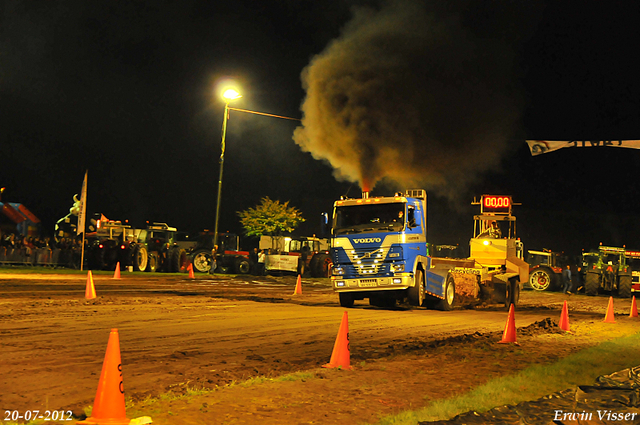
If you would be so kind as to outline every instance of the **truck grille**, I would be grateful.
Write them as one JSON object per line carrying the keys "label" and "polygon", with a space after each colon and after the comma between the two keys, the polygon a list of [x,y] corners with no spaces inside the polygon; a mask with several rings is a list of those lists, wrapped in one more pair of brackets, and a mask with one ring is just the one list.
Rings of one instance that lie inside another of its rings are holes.
{"label": "truck grille", "polygon": [[389,271],[388,270],[388,265],[385,265],[384,260],[387,254],[389,247],[381,247],[376,249],[355,249],[347,252],[348,256],[351,261],[356,275],[366,276],[369,275],[375,275]]}

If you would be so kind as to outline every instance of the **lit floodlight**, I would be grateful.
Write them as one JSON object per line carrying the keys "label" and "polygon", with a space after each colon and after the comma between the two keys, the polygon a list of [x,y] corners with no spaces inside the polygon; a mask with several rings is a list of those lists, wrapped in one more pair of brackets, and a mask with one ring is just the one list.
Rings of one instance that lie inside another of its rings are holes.
{"label": "lit floodlight", "polygon": [[223,92],[222,96],[227,102],[238,99],[242,97],[236,90],[232,89],[228,89]]}

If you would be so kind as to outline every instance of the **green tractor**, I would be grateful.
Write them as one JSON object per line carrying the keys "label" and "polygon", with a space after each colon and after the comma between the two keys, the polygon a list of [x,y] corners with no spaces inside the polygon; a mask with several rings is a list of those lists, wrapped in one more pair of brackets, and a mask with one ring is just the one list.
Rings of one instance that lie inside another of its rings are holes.
{"label": "green tractor", "polygon": [[601,245],[597,251],[587,253],[583,253],[583,267],[585,279],[585,294],[591,296],[596,295],[599,290],[607,291],[613,294],[617,293],[621,298],[629,298],[631,295],[632,281],[632,271],[630,266],[627,261],[625,248],[610,247]]}

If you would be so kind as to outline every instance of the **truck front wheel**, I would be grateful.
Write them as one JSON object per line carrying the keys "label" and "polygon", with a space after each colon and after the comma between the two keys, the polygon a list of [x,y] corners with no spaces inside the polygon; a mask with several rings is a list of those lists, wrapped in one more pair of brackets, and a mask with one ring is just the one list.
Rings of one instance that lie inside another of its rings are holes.
{"label": "truck front wheel", "polygon": [[445,287],[444,295],[444,299],[440,300],[436,308],[443,311],[449,311],[453,308],[455,301],[455,284],[454,280],[452,276],[448,276]]}
{"label": "truck front wheel", "polygon": [[348,308],[350,308],[354,306],[354,298],[352,294],[346,293],[339,293],[339,298],[341,307]]}
{"label": "truck front wheel", "polygon": [[589,271],[586,275],[585,288],[585,294],[589,296],[596,296],[600,285],[600,275],[597,273],[589,273]]}
{"label": "truck front wheel", "polygon": [[408,294],[409,304],[413,306],[422,306],[424,302],[425,297],[424,284],[424,275],[422,270],[419,269],[415,271],[414,286],[408,289]]}

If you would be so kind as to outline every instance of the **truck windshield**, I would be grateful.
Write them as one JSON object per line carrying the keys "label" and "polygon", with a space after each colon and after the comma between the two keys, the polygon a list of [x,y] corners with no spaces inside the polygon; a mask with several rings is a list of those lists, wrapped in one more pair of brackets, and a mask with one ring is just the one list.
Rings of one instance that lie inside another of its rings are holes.
{"label": "truck windshield", "polygon": [[405,203],[388,203],[384,204],[374,204],[336,207],[333,230],[335,235],[343,234],[373,232],[387,232],[398,231],[404,228],[405,218]]}

